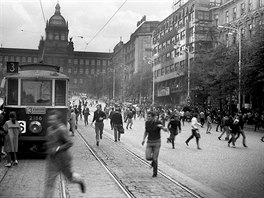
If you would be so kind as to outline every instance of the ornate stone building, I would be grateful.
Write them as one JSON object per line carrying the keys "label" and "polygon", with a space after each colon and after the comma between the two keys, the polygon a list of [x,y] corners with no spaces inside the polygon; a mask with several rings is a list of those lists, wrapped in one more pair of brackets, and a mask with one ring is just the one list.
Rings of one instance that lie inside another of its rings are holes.
{"label": "ornate stone building", "polygon": [[95,95],[99,97],[103,95],[102,90],[102,73],[104,73],[111,64],[111,53],[94,52],[74,51],[74,44],[72,38],[68,38],[69,29],[68,24],[60,12],[60,6],[58,3],[55,8],[55,14],[47,21],[45,31],[45,38],[42,36],[37,49],[27,49],[5,48],[0,48],[0,78],[5,77],[6,67],[6,61],[16,61],[20,64],[37,63],[41,61],[48,64],[52,64],[60,66],[62,72],[70,77],[70,85],[69,89],[72,94],[77,93],[87,93],[91,95]]}

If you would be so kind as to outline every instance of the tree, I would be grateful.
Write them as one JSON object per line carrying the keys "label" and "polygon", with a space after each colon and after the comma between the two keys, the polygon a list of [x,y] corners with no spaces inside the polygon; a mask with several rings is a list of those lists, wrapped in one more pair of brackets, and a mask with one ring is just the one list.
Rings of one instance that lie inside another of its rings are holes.
{"label": "tree", "polygon": [[237,95],[238,87],[238,53],[237,46],[227,47],[223,45],[219,45],[215,48],[207,49],[202,49],[196,52],[195,60],[191,70],[191,87],[196,87],[196,94],[200,94],[206,98],[210,96],[210,97],[219,102],[220,109],[222,109],[222,105],[226,98],[230,98],[234,95]]}
{"label": "tree", "polygon": [[243,88],[244,92],[251,95],[254,101],[253,108],[262,109],[263,111],[264,103],[263,99],[264,97],[264,68],[263,64],[264,56],[264,36],[263,38],[264,25],[260,25],[256,27],[255,32],[251,39],[251,42],[248,42],[246,47],[247,51],[245,58],[243,60],[242,70]]}
{"label": "tree", "polygon": [[139,102],[143,99],[141,98],[145,98],[151,95],[152,81],[152,73],[151,68],[147,68],[149,69],[143,70],[132,75],[132,76],[128,84],[128,86],[126,92],[126,97],[127,97],[135,101]]}
{"label": "tree", "polygon": [[[195,60],[191,70],[191,87],[200,87],[199,92],[206,96],[210,96],[220,101],[220,108],[222,102],[226,102],[229,106],[233,104],[235,106],[237,102],[239,84],[238,49],[238,44],[233,44],[232,46],[228,47],[220,45],[213,49],[196,51]],[[249,39],[242,38],[242,62],[241,91],[246,94],[251,95],[255,104],[253,108],[263,109],[264,103],[264,69],[263,65],[264,55],[264,40],[263,33],[264,27],[261,25],[255,28],[253,36]]]}

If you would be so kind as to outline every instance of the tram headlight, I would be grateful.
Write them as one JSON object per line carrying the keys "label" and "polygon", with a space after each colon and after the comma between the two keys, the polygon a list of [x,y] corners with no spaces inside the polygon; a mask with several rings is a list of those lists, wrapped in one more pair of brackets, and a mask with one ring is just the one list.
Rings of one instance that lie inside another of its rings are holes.
{"label": "tram headlight", "polygon": [[33,133],[40,133],[42,129],[41,123],[37,121],[32,121],[29,125],[29,130]]}

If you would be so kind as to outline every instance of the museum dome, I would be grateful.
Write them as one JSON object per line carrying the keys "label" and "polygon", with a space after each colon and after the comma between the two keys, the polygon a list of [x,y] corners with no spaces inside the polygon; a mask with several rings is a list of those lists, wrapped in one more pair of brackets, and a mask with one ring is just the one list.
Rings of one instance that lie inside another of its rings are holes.
{"label": "museum dome", "polygon": [[60,6],[57,2],[56,8],[55,6],[55,11],[54,15],[50,18],[49,23],[49,25],[56,26],[67,26],[66,22],[63,16],[61,15],[60,10]]}

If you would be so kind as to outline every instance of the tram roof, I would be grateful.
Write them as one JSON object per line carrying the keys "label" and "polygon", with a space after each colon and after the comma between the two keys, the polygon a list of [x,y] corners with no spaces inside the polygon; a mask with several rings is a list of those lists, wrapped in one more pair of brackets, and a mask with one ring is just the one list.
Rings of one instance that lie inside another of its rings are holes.
{"label": "tram roof", "polygon": [[59,66],[50,65],[38,63],[34,64],[21,65],[20,64],[18,73],[9,74],[5,77],[10,78],[32,78],[51,79],[69,79],[69,77],[59,72],[60,68]]}

